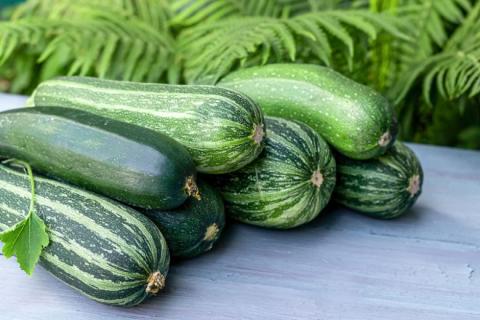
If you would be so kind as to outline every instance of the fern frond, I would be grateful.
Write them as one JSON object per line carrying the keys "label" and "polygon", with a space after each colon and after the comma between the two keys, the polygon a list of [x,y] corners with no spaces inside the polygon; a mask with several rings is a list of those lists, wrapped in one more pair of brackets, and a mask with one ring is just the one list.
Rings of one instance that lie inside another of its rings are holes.
{"label": "fern frond", "polygon": [[235,18],[193,27],[185,30],[179,37],[179,49],[185,62],[185,77],[188,82],[194,82],[202,78],[207,77],[215,81],[231,70],[242,65],[247,65],[252,61],[262,61],[259,63],[269,63],[295,61],[297,57],[297,47],[312,53],[318,59],[326,64],[330,63],[333,51],[339,51],[347,58],[347,62],[351,64],[354,53],[355,42],[353,37],[373,38],[382,30],[393,33],[397,36],[404,37],[400,30],[396,27],[394,17],[382,19],[382,24],[378,23],[377,14],[371,12],[358,10],[340,10],[338,11],[325,11],[300,15],[290,18],[251,17]]}
{"label": "fern frond", "polygon": [[116,79],[143,81],[160,81],[170,67],[173,53],[173,42],[168,33],[162,33],[137,18],[129,16],[121,12],[93,9],[83,6],[72,6],[62,19],[25,18],[13,21],[0,23],[0,66],[12,60],[14,56],[23,55],[27,52],[35,57],[36,63],[40,68],[38,81],[43,81],[42,77],[50,77],[60,74],[91,75]]}
{"label": "fern frond", "polygon": [[234,0],[225,0],[221,1],[215,0],[170,0],[170,10],[172,13],[172,18],[170,22],[173,27],[186,27],[198,24],[199,22],[206,23],[220,20],[229,17],[241,15],[240,5]]}
{"label": "fern frond", "polygon": [[100,2],[96,0],[77,0],[73,2],[70,0],[31,0],[19,5],[11,17],[15,20],[32,17],[37,18],[43,17],[49,19],[63,19],[71,15],[75,16],[79,7],[84,8],[89,8],[96,10],[113,11],[131,17],[137,18],[155,29],[164,31],[168,30],[168,25],[170,17],[169,5],[166,0],[104,0]]}
{"label": "fern frond", "polygon": [[402,57],[400,62],[407,68],[412,64],[432,55],[436,48],[442,48],[448,38],[448,27],[452,24],[458,24],[462,22],[464,18],[464,12],[468,12],[471,8],[469,0],[409,0],[410,5],[405,6],[400,10],[399,14],[409,20],[412,27],[409,34],[414,41],[405,45],[401,51]]}
{"label": "fern frond", "polygon": [[[42,48],[45,44],[49,34],[56,30],[57,26],[56,24],[47,24],[43,21],[39,19],[34,19],[29,21],[9,22],[0,22],[0,65],[4,64],[18,49],[21,49],[27,46],[37,48]],[[41,49],[37,51],[41,53]]]}
{"label": "fern frond", "polygon": [[351,1],[339,0],[170,0],[170,8],[173,15],[171,23],[174,27],[188,27],[196,25],[200,23],[209,23],[227,18],[238,17],[255,17],[286,18],[310,12],[316,12],[324,10],[332,10],[340,7],[345,9],[351,5]]}
{"label": "fern frond", "polygon": [[423,96],[429,105],[431,105],[432,89],[436,89],[439,95],[445,99],[452,100],[457,99],[465,94],[470,98],[480,94],[480,3],[477,3],[462,24],[451,37],[446,44],[443,51],[425,59],[411,67],[399,81],[399,85],[394,88],[397,103],[401,101],[411,89],[414,84],[421,78],[423,78]]}

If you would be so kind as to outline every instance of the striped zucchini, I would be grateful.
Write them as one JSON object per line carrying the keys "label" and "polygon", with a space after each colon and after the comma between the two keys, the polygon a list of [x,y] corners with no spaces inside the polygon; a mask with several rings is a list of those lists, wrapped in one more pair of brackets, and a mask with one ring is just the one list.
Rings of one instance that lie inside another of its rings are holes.
{"label": "striped zucchini", "polygon": [[272,64],[264,66],[242,69],[229,75],[222,80],[219,85],[223,87],[234,89],[246,94],[258,103],[266,115],[304,122],[315,130],[336,150],[351,158],[360,159],[368,159],[384,153],[392,144],[396,135],[396,122],[393,110],[385,98],[370,88],[355,82],[328,68],[314,65],[302,64]]}
{"label": "striped zucchini", "polygon": [[138,125],[161,132],[178,141],[188,149],[200,172],[215,174],[234,171],[253,161],[263,149],[264,125],[263,116],[258,107],[251,99],[239,93],[229,90],[211,86],[189,86],[125,82],[82,77],[65,77],[41,83],[29,100],[29,105],[38,106],[61,106],[81,109],[114,119]]}
{"label": "striped zucchini", "polygon": [[210,250],[219,238],[225,224],[224,204],[219,193],[206,183],[199,180],[198,185],[201,195],[201,200],[190,199],[178,209],[166,211],[162,210],[147,210],[146,213],[157,225],[166,239],[172,256],[186,258],[197,256]]}
{"label": "striped zucchini", "polygon": [[176,141],[162,134],[147,129],[98,116],[81,110],[55,107],[38,107],[17,109],[0,113],[0,156],[22,159],[29,163],[33,169],[45,174],[102,194],[131,205],[146,208],[154,208],[171,209],[179,206],[190,196],[199,196],[195,181],[196,177],[195,166],[187,150]]}
{"label": "striped zucchini", "polygon": [[334,194],[334,199],[339,203],[373,217],[387,219],[398,217],[407,211],[415,202],[421,193],[423,181],[423,171],[420,163],[413,151],[400,142],[396,142],[392,148],[383,156],[365,161],[360,161],[346,158],[341,156],[337,157],[337,184]]}
{"label": "striped zucchini", "polygon": [[315,218],[326,205],[329,200],[335,184],[335,161],[326,142],[312,129],[304,124],[276,118],[267,117],[266,122],[268,129],[268,133],[265,150],[256,161],[236,172],[225,175],[213,177],[215,184],[221,192],[226,204],[227,213],[237,220],[247,223],[265,227],[285,229],[295,227],[306,223]]}
{"label": "striped zucchini", "polygon": [[[131,306],[141,303],[145,298],[158,292],[164,285],[169,266],[169,254],[166,242],[157,227],[143,215],[134,210],[102,197],[56,181],[36,177],[36,210],[41,219],[45,222],[51,243],[44,249],[40,258],[40,264],[54,276],[93,300],[110,305]],[[31,196],[30,185],[28,176],[0,164],[0,231],[6,230],[24,218],[27,213]]]}

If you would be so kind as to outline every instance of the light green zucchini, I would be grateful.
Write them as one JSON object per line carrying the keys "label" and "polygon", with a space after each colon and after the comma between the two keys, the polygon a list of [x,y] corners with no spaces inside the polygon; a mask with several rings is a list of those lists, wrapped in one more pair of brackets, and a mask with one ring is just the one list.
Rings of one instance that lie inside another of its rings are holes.
{"label": "light green zucchini", "polygon": [[381,95],[370,88],[355,82],[329,68],[314,65],[302,64],[272,64],[263,66],[242,69],[227,76],[220,82],[219,86],[237,90],[247,95],[260,105],[266,115],[304,122],[315,130],[335,149],[351,158],[360,159],[367,159],[383,154],[392,144],[396,136],[396,119],[392,108],[387,100]]}

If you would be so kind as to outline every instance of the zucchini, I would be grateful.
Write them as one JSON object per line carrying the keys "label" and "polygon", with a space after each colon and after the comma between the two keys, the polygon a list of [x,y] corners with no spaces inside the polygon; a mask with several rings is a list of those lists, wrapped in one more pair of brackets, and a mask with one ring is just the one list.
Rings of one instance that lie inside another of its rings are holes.
{"label": "zucchini", "polygon": [[[36,190],[36,212],[46,225],[51,243],[42,251],[39,263],[54,276],[93,300],[110,305],[131,306],[138,304],[164,287],[169,265],[169,252],[164,238],[156,226],[143,215],[132,209],[108,199],[63,183],[35,176]],[[29,179],[26,175],[0,164],[0,230],[4,231],[24,218],[28,210],[31,196]]]}
{"label": "zucchini", "polygon": [[41,83],[29,100],[29,104],[35,106],[60,106],[80,109],[121,121],[131,123],[163,133],[176,140],[187,148],[196,164],[198,171],[213,174],[235,171],[254,160],[263,148],[264,127],[263,116],[258,107],[251,99],[237,92],[212,86],[189,86],[127,82],[80,77],[65,77]]}
{"label": "zucchini", "polygon": [[195,166],[186,149],[174,140],[162,134],[147,129],[101,117],[79,110],[55,107],[39,107],[18,109],[0,113],[0,156],[22,159],[29,163],[34,170],[102,194],[131,205],[147,208],[172,208],[180,206],[190,195],[198,196],[195,183]]}
{"label": "zucchini", "polygon": [[227,76],[220,82],[220,86],[237,90],[248,95],[259,104],[266,115],[304,122],[315,130],[334,148],[338,151],[349,157],[357,159],[368,159],[384,153],[392,144],[396,135],[396,121],[393,110],[385,98],[370,88],[355,82],[328,68],[314,65],[302,64],[273,64],[252,68],[242,69]]}
{"label": "zucchini", "polygon": [[304,224],[315,218],[326,205],[329,200],[335,184],[335,161],[326,142],[312,129],[303,123],[289,121],[284,119],[267,117],[266,122],[268,129],[268,133],[265,150],[256,161],[234,173],[212,177],[215,184],[219,189],[225,201],[227,213],[235,219],[247,223],[264,227],[284,229],[291,228]]}
{"label": "zucchini", "polygon": [[388,219],[398,217],[407,211],[415,202],[421,193],[423,181],[423,171],[420,163],[413,151],[400,142],[396,142],[392,148],[383,156],[365,161],[354,160],[341,156],[337,157],[337,185],[334,192],[334,198],[336,202],[376,218]]}
{"label": "zucchini", "polygon": [[199,189],[202,196],[200,200],[196,199],[190,199],[184,204],[180,208],[168,211],[162,210],[146,210],[147,216],[153,220],[162,232],[166,239],[172,256],[186,258],[197,256],[210,250],[218,239],[225,225],[225,218],[223,202],[219,193],[206,183],[199,181]]}

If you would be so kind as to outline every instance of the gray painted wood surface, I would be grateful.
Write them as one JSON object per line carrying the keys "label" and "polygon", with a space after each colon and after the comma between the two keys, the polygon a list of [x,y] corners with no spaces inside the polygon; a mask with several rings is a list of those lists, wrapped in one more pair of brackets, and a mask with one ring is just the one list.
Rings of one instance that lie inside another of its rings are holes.
{"label": "gray painted wood surface", "polygon": [[[425,172],[424,191],[415,207],[405,216],[393,221],[379,221],[356,214],[348,210],[332,206],[319,219],[304,227],[289,231],[273,231],[232,223],[225,232],[222,243],[210,253],[196,259],[180,262],[172,266],[166,291],[138,307],[127,309],[104,306],[91,301],[62,284],[39,267],[31,278],[22,273],[13,260],[0,259],[0,319],[152,319],[274,319],[422,319],[480,319],[480,152],[467,151],[420,145],[411,145],[422,161]],[[14,98],[0,95],[0,106],[11,107],[22,105],[24,98]]]}

